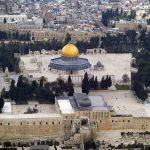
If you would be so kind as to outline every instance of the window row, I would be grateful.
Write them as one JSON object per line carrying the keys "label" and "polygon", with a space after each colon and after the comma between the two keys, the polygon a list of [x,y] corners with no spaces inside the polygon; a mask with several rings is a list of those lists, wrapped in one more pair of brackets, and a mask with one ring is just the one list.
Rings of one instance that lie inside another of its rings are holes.
{"label": "window row", "polygon": [[126,120],[128,121],[125,120],[121,120],[123,121],[119,120],[112,120],[112,122],[130,122],[130,120]]}
{"label": "window row", "polygon": [[[46,125],[44,124],[49,125],[47,124],[51,125],[49,124],[55,125],[59,124],[60,126],[60,122],[56,123],[57,122],[50,122],[52,123],[48,122],[31,122],[33,123],[29,122],[31,123],[27,122],[26,123],[20,122],[20,125],[26,125],[24,124],[30,125],[28,124],[33,125]],[[5,125],[7,125],[2,123],[1,123],[0,122],[0,126]],[[10,123],[7,123],[8,126],[9,124],[10,126]]]}

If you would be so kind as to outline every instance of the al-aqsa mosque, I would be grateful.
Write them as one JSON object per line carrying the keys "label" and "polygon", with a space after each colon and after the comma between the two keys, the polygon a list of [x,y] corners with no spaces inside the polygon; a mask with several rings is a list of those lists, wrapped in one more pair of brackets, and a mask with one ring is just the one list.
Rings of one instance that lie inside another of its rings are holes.
{"label": "al-aqsa mosque", "polygon": [[56,58],[52,59],[51,60],[49,66],[49,70],[54,69],[58,71],[59,70],[67,72],[76,72],[78,71],[87,69],[91,67],[91,65],[89,61],[87,60],[89,59],[84,58],[80,58],[79,55],[79,51],[77,47],[75,45],[71,44],[68,44],[64,46],[61,51],[61,57]]}

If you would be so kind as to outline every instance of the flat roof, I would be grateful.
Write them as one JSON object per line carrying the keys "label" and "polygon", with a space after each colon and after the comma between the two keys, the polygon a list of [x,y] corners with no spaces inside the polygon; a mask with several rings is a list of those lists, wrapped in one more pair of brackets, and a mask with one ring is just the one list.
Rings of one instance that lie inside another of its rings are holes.
{"label": "flat roof", "polygon": [[4,114],[0,114],[0,119],[36,119],[41,118],[39,119],[46,118],[58,118],[56,117],[60,118],[62,116],[60,114],[52,113],[38,113],[34,114],[18,114],[12,115]]}
{"label": "flat roof", "polygon": [[69,99],[60,99],[59,101],[58,99],[58,104],[60,109],[63,114],[68,113],[74,113],[74,111],[71,104]]}
{"label": "flat roof", "polygon": [[106,111],[109,110],[109,107],[105,101],[103,97],[104,96],[99,95],[101,96],[89,96],[89,98],[91,101],[91,106],[93,110],[102,110]]}
{"label": "flat roof", "polygon": [[[71,104],[74,109],[74,110],[78,111],[82,110],[86,110],[95,111],[93,110],[98,111],[109,111],[111,106],[108,106],[103,97],[104,96],[98,95],[100,96],[88,96],[89,99],[91,103],[91,106],[85,107],[82,106],[78,107],[80,106],[76,103],[78,103],[75,98],[75,97],[72,96],[70,97],[69,98]],[[84,102],[84,99],[83,100]]]}

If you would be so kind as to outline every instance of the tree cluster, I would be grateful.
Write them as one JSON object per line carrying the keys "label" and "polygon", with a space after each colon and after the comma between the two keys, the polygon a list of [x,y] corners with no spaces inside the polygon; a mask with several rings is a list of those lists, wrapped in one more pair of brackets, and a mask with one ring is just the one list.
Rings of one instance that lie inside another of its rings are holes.
{"label": "tree cluster", "polygon": [[150,19],[147,19],[147,24],[150,25]]}
{"label": "tree cluster", "polygon": [[135,93],[139,99],[143,100],[143,101],[147,99],[148,97],[146,90],[145,91],[143,83],[140,82],[136,80],[136,81],[133,82],[133,89],[135,92]]}
{"label": "tree cluster", "polygon": [[90,94],[89,93],[89,91],[95,89],[93,90],[103,89],[107,89],[112,86],[112,82],[111,77],[107,75],[105,78],[103,75],[101,82],[99,83],[97,79],[97,75],[96,77],[92,76],[90,79],[89,77],[87,73],[87,71],[84,75],[84,77],[82,81],[82,93]]}
{"label": "tree cluster", "polygon": [[35,99],[39,101],[41,103],[46,103],[44,102],[53,103],[55,102],[55,96],[61,96],[65,93],[63,92],[67,92],[69,96],[72,96],[74,92],[73,85],[72,83],[67,83],[65,82],[61,79],[59,79],[55,82],[51,82],[51,83],[46,81],[45,77],[41,77],[39,82],[38,84],[35,80],[31,82],[25,77],[21,75],[20,75],[18,79],[17,83],[16,85],[14,80],[12,80],[10,87],[9,94],[9,98],[10,96],[11,100],[16,102],[16,104],[28,103],[26,102],[31,99]]}
{"label": "tree cluster", "polygon": [[89,78],[89,88],[92,89],[97,90],[98,88],[98,84],[97,75],[94,79],[94,74],[90,80]]}
{"label": "tree cluster", "polygon": [[132,81],[132,87],[135,92],[135,93],[139,99],[143,100],[143,101],[147,99],[148,98],[148,94],[145,88],[150,86],[150,77],[149,79],[150,75],[150,54],[149,50],[146,50],[146,49],[142,51],[137,55],[137,62],[138,72],[135,74],[133,74]]}
{"label": "tree cluster", "polygon": [[111,77],[107,75],[106,78],[104,77],[103,76],[101,82],[100,87],[103,89],[107,89],[112,86],[112,82]]}
{"label": "tree cluster", "polygon": [[102,12],[102,18],[101,22],[102,22],[104,26],[108,27],[109,23],[110,25],[110,20],[113,20],[118,21],[122,19],[123,20],[130,20],[135,19],[136,13],[136,11],[135,10],[131,10],[131,11],[130,15],[126,15],[128,14],[121,9],[120,11],[117,7],[116,9],[107,9],[106,11]]}
{"label": "tree cluster", "polygon": [[136,51],[137,43],[141,41],[137,39],[137,34],[135,30],[130,30],[126,31],[123,35],[123,33],[119,33],[115,35],[113,35],[109,33],[107,33],[106,37],[104,37],[102,38],[102,42],[101,47],[107,50],[107,52],[116,53],[125,53],[134,52]]}
{"label": "tree cluster", "polygon": [[7,66],[9,70],[10,71],[14,71],[18,72],[18,67],[19,59],[14,57],[14,53],[17,53],[19,49],[19,47],[18,49],[19,45],[15,43],[12,43],[6,44],[2,42],[1,44],[0,42],[0,66],[3,70],[4,71]]}
{"label": "tree cluster", "polygon": [[84,149],[87,150],[91,149],[96,150],[97,149],[97,145],[96,145],[95,141],[91,140],[92,141],[88,141],[84,143]]}
{"label": "tree cluster", "polygon": [[14,32],[8,31],[10,32],[0,31],[0,40],[17,40],[30,41],[30,33],[26,32],[27,33],[20,33],[17,31],[12,31]]}
{"label": "tree cluster", "polygon": [[107,9],[106,11],[102,12],[102,20],[101,20],[105,27],[106,25],[106,28],[109,24],[110,20],[111,20],[116,17],[116,18],[119,17],[123,16],[124,14],[124,13],[122,10],[120,13],[118,8],[114,10],[112,9]]}

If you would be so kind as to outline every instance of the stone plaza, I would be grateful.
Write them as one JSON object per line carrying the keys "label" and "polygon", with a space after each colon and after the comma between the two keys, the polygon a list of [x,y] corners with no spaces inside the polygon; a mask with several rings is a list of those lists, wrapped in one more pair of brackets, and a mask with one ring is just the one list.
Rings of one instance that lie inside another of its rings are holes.
{"label": "stone plaza", "polygon": [[[80,57],[89,61],[89,65],[92,65],[85,69],[74,72],[73,77],[74,84],[76,82],[81,82],[83,76],[85,72],[92,76],[92,75],[97,76],[98,80],[101,81],[102,77],[103,76],[107,75],[111,76],[112,79],[114,83],[118,83],[122,82],[122,76],[126,73],[129,79],[129,83],[130,85],[131,77],[131,68],[132,58],[132,54],[128,53],[129,54],[120,54],[94,53],[89,53],[87,54],[80,54]],[[60,51],[58,55],[55,51],[54,53],[48,54],[42,54],[36,53],[28,55],[21,56],[21,66],[20,64],[21,69],[24,74],[31,75],[35,78],[40,78],[38,77],[44,76],[51,82],[56,80],[60,76],[65,79],[67,79],[70,73],[69,71],[67,72],[61,69],[57,69],[49,68],[50,61],[52,60],[52,61],[60,57]],[[102,67],[95,67],[95,66],[100,63]]]}

